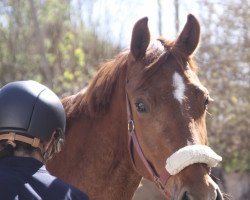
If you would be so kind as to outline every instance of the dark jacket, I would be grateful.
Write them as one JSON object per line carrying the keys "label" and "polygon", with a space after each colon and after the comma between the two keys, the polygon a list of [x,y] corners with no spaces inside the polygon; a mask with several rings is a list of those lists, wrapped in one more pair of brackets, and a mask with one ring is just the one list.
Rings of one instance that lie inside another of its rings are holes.
{"label": "dark jacket", "polygon": [[88,196],[76,188],[68,184],[49,174],[42,162],[30,157],[7,157],[0,159],[0,200],[89,200]]}

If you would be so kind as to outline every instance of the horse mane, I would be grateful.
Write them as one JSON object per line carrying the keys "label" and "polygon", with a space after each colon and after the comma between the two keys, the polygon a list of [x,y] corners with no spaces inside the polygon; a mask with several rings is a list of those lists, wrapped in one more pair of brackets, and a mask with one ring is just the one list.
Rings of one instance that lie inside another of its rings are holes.
{"label": "horse mane", "polygon": [[128,55],[128,51],[123,51],[125,52],[120,53],[116,58],[102,64],[96,75],[90,83],[88,87],[82,90],[78,93],[74,95],[69,96],[62,99],[63,104],[66,112],[67,118],[73,118],[78,116],[82,113],[84,113],[86,117],[93,117],[97,113],[104,113],[108,110],[113,93],[114,90],[117,84],[116,84],[119,79],[121,73],[126,67],[126,63]]}

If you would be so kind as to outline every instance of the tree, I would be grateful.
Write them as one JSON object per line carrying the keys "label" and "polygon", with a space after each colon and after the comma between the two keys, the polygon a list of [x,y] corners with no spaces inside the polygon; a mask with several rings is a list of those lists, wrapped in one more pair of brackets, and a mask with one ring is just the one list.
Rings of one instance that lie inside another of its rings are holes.
{"label": "tree", "polygon": [[36,80],[52,88],[56,93],[60,94],[67,93],[67,94],[76,92],[85,87],[90,79],[98,68],[101,61],[114,55],[119,49],[112,44],[99,38],[93,30],[89,30],[85,27],[83,19],[79,17],[79,11],[73,7],[71,1],[65,0],[51,0],[41,1],[33,0],[25,1],[5,0],[0,3],[0,86],[8,82],[16,80],[31,79]]}
{"label": "tree", "polygon": [[249,130],[250,120],[250,98],[249,94],[250,90],[250,53],[250,37],[247,24],[250,24],[249,13],[250,5],[249,1],[245,0],[236,1],[232,0],[226,3],[214,4],[212,2],[204,1],[201,2],[203,10],[201,15],[203,27],[202,36],[202,44],[198,54],[199,63],[202,67],[201,74],[205,83],[210,88],[211,94],[215,101],[211,106],[209,112],[213,114],[208,119],[208,127],[212,145],[218,148],[224,159],[223,166],[228,171],[250,171],[250,155],[248,151],[250,142],[250,134]]}

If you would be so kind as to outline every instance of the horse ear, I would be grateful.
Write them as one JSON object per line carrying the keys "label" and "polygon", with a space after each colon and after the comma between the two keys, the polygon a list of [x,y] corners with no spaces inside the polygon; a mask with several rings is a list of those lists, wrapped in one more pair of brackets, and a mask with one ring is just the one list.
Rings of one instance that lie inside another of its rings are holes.
{"label": "horse ear", "polygon": [[195,50],[197,47],[199,43],[200,35],[200,26],[198,20],[191,14],[189,14],[187,18],[187,21],[181,33],[177,39],[175,43],[175,47],[176,47],[183,52],[186,56],[190,56]]}
{"label": "horse ear", "polygon": [[145,17],[136,22],[136,23],[134,26],[132,34],[132,38],[130,48],[130,50],[134,58],[137,59],[142,58],[145,54],[145,53],[150,41],[150,34],[148,26],[148,19],[149,18]]}

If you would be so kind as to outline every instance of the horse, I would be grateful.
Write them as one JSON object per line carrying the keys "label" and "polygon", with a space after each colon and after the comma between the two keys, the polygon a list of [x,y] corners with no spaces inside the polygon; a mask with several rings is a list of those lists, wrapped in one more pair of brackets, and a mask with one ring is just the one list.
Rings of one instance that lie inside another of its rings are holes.
{"label": "horse", "polygon": [[211,99],[207,90],[200,82],[197,75],[197,67],[192,58],[200,40],[200,26],[198,21],[193,15],[189,13],[185,26],[175,41],[169,41],[162,37],[157,40],[151,40],[147,17],[143,18],[136,22],[133,28],[130,49],[122,52],[113,59],[103,64],[85,91],[81,91],[75,95],[64,97],[62,101],[66,111],[67,119],[67,125],[64,148],[47,163],[48,170],[53,174],[77,187],[88,194],[91,200],[130,200],[143,177],[155,183],[159,189],[166,197],[175,200],[222,200],[223,196],[218,186],[209,175],[211,167],[216,166],[221,159],[208,145],[205,116],[207,107]]}

